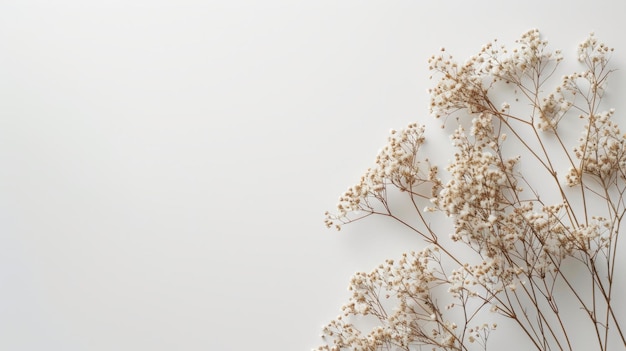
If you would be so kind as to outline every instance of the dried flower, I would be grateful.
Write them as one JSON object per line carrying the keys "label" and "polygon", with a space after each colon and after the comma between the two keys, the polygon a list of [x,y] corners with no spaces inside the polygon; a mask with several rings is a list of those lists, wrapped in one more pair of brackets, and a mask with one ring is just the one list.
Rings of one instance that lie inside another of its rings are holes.
{"label": "dried flower", "polygon": [[[626,347],[626,337],[621,327],[625,318],[613,308],[617,244],[622,219],[626,213],[626,138],[615,121],[615,109],[602,109],[602,99],[610,73],[609,60],[613,50],[591,35],[578,47],[578,58],[583,70],[562,77],[556,89],[544,94],[544,86],[554,75],[563,59],[560,50],[551,50],[535,28],[523,34],[511,50],[493,40],[464,63],[458,63],[443,49],[428,60],[437,83],[431,90],[430,111],[435,118],[456,116],[460,126],[449,136],[456,151],[446,168],[447,182],[439,178],[438,170],[421,151],[426,139],[424,127],[414,123],[399,131],[392,130],[387,144],[377,156],[374,167],[367,170],[359,182],[341,196],[335,213],[326,212],[326,226],[337,227],[377,213],[399,221],[422,238],[426,246],[423,250],[405,254],[397,260],[388,260],[370,273],[358,272],[351,278],[349,289],[352,295],[339,316],[323,329],[327,344],[317,350],[417,350],[425,346],[433,349],[454,350],[486,349],[489,334],[496,329],[497,323],[479,323],[483,310],[510,319],[537,350],[571,349],[574,336],[561,312],[565,302],[576,304],[570,309],[581,311],[599,350],[607,350],[616,341]],[[560,126],[568,120],[575,110],[583,124],[582,135],[576,145],[566,146]],[[394,211],[389,195],[392,190],[407,195],[416,215],[408,217]],[[448,242],[432,227],[429,217],[435,211],[449,217],[453,229]],[[584,279],[592,297],[588,299],[574,282]],[[528,160],[536,165],[528,178],[520,164]],[[459,246],[470,249],[474,257],[457,256]],[[359,323],[365,320],[374,326],[366,333]],[[553,192],[542,197],[539,190],[550,186]],[[502,93],[511,93],[513,98],[502,101]],[[572,265],[582,265],[585,270],[571,270]]]}

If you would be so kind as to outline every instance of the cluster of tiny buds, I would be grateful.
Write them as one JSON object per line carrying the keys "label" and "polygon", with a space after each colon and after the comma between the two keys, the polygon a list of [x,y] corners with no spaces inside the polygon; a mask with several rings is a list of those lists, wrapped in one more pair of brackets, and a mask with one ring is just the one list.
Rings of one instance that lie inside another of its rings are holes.
{"label": "cluster of tiny buds", "polygon": [[[358,272],[353,276],[348,289],[352,295],[348,303],[342,307],[343,314],[336,318],[323,328],[323,337],[332,339],[333,345],[322,346],[317,350],[373,350],[375,345],[392,344],[404,349],[417,343],[436,345],[453,345],[458,337],[452,333],[457,327],[456,323],[441,319],[442,314],[430,294],[431,286],[439,284],[430,263],[439,260],[439,249],[435,247],[427,247],[421,251],[406,253],[398,260],[387,260],[370,273]],[[355,316],[371,316],[380,320],[381,325],[374,327],[369,333],[364,334],[350,323],[350,319]],[[389,312],[386,308],[393,301],[397,302],[393,312]]]}
{"label": "cluster of tiny buds", "polygon": [[488,91],[494,82],[501,81],[508,83],[521,84],[528,73],[542,68],[552,62],[558,64],[564,59],[560,50],[551,51],[547,49],[547,40],[542,39],[537,29],[532,29],[522,35],[520,39],[516,41],[517,47],[510,50],[503,46],[496,46],[496,41],[483,46],[479,53],[471,57],[463,64],[454,61],[452,55],[447,55],[445,49],[441,49],[441,54],[432,56],[428,61],[430,70],[435,72],[431,79],[436,75],[439,79],[438,85],[428,91],[431,95],[430,112],[437,118],[447,115],[451,111],[455,111],[465,109],[471,113],[479,113],[488,111],[492,113],[504,112],[495,110],[488,102]]}
{"label": "cluster of tiny buds", "polygon": [[587,115],[582,117],[587,119],[587,128],[583,131],[583,135],[579,140],[579,145],[574,148],[574,154],[580,161],[580,167],[571,167],[566,176],[566,181],[569,186],[575,186],[580,184],[583,174],[588,174],[597,177],[606,181],[618,174],[623,178],[626,173],[626,136],[622,133],[617,125],[613,120],[613,116],[616,110],[612,109],[596,115]]}
{"label": "cluster of tiny buds", "polygon": [[[573,102],[566,99],[562,92],[562,87],[557,87],[556,91],[543,98],[539,110],[539,120],[537,124],[537,129],[544,131],[555,131],[559,122],[562,118],[573,106]],[[567,84],[566,80],[563,84]]]}
{"label": "cluster of tiny buds", "polygon": [[392,129],[386,145],[381,149],[376,158],[374,167],[368,169],[357,184],[351,187],[340,197],[336,213],[325,212],[325,222],[327,227],[334,227],[340,231],[341,224],[350,222],[349,213],[369,213],[374,210],[370,200],[382,200],[386,195],[385,191],[388,185],[392,185],[403,191],[412,192],[414,188],[422,184],[435,181],[437,168],[429,164],[428,160],[419,158],[419,150],[425,141],[424,132],[424,126],[412,122],[404,129],[398,131]]}
{"label": "cluster of tiny buds", "polygon": [[614,48],[608,47],[603,43],[599,42],[595,37],[594,33],[592,32],[585,41],[579,44],[578,49],[578,60],[581,62],[602,63],[606,63],[608,59],[607,55],[615,50]]}

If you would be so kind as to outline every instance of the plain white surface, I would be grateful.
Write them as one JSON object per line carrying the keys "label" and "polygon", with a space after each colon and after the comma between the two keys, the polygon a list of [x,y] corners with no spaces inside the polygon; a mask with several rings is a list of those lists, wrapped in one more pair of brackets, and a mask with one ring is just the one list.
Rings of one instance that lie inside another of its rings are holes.
{"label": "plain white surface", "polygon": [[334,208],[337,197],[370,165],[391,128],[401,128],[413,120],[437,126],[427,114],[427,58],[443,46],[463,59],[495,37],[508,44],[535,26],[571,60],[577,44],[591,31],[617,50],[613,63],[621,69],[612,78],[610,90],[622,94],[625,87],[623,60],[626,50],[624,19],[616,1],[450,1],[446,2],[302,1],[19,1],[0,3],[0,350],[307,350],[319,344],[320,327],[334,317],[347,296],[346,288],[350,275],[419,245],[415,238],[379,221],[346,227],[340,234],[324,229],[323,211]]}

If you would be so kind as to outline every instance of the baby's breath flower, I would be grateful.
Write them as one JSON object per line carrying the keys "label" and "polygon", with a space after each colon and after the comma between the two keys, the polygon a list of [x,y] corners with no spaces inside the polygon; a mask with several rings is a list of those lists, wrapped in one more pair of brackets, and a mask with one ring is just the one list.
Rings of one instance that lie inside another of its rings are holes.
{"label": "baby's breath flower", "polygon": [[[545,89],[563,58],[561,50],[551,50],[536,28],[524,33],[511,49],[494,40],[461,64],[443,49],[428,60],[437,82],[431,90],[430,111],[435,118],[456,116],[459,126],[449,136],[455,152],[446,169],[445,182],[439,178],[439,168],[421,153],[426,139],[424,127],[413,122],[401,130],[390,130],[388,142],[378,154],[374,165],[341,196],[335,213],[326,212],[326,225],[340,229],[342,225],[376,213],[395,220],[424,241],[425,248],[403,254],[397,259],[388,259],[369,272],[355,272],[349,283],[350,300],[341,307],[341,314],[322,328],[326,344],[317,350],[344,350],[380,351],[425,349],[460,350],[487,349],[487,339],[498,324],[482,320],[485,310],[512,321],[537,349],[571,349],[569,324],[562,311],[588,320],[593,341],[598,335],[598,349],[607,350],[606,340],[620,340],[626,345],[622,316],[613,311],[617,248],[617,240],[626,211],[626,135],[619,130],[613,109],[604,110],[602,99],[611,70],[608,65],[611,49],[591,35],[578,47],[578,59],[584,69],[563,76],[555,88]],[[571,116],[580,118],[572,122],[585,124],[581,136],[575,146],[567,145],[563,125],[572,121]],[[443,233],[436,224],[444,216],[450,219],[451,228]],[[397,195],[406,196],[409,211],[396,204]],[[580,281],[586,282],[583,294],[578,289]]]}
{"label": "baby's breath flower", "polygon": [[386,146],[381,150],[376,158],[374,167],[368,169],[357,184],[351,187],[340,197],[336,213],[325,212],[327,227],[335,227],[340,230],[342,223],[346,223],[351,221],[350,215],[360,212],[369,213],[375,212],[374,205],[375,201],[384,202],[388,186],[393,186],[403,191],[412,193],[415,188],[426,183],[436,184],[436,167],[431,167],[428,160],[420,158],[419,152],[425,141],[424,132],[424,127],[412,122],[405,129],[398,131],[392,129]]}

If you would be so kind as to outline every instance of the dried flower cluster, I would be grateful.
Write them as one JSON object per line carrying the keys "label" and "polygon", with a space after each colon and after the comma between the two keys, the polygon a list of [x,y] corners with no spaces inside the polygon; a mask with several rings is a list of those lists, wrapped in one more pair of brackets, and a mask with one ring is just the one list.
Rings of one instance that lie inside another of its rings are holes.
{"label": "dried flower cluster", "polygon": [[376,213],[375,203],[387,205],[387,187],[392,186],[404,191],[411,192],[419,186],[428,182],[435,178],[437,170],[429,165],[428,160],[421,160],[417,157],[420,149],[425,140],[424,135],[424,127],[414,123],[400,131],[391,130],[387,145],[381,150],[376,159],[376,166],[367,170],[361,178],[360,182],[346,191],[340,199],[337,208],[337,213],[333,215],[327,212],[326,223],[328,227],[334,226],[338,229],[342,228],[335,222],[335,218],[345,218],[351,213],[358,213],[362,211],[368,214]]}
{"label": "dried flower cluster", "polygon": [[[336,212],[326,212],[326,226],[340,229],[342,225],[376,214],[399,221],[422,238],[426,248],[383,263],[371,273],[356,273],[350,283],[351,298],[342,308],[342,314],[322,329],[326,344],[316,350],[454,350],[487,349],[489,336],[497,328],[489,316],[509,318],[537,350],[573,350],[581,322],[599,350],[626,349],[626,336],[621,326],[626,318],[615,309],[616,260],[621,221],[626,213],[626,138],[615,122],[613,109],[602,110],[602,99],[611,70],[608,63],[613,50],[591,35],[578,47],[578,59],[583,70],[562,76],[556,88],[548,89],[563,60],[560,50],[551,51],[537,29],[522,35],[511,50],[492,41],[467,61],[459,64],[444,50],[428,60],[436,83],[431,92],[431,114],[448,122],[453,115],[459,126],[450,137],[456,151],[447,169],[445,182],[420,149],[426,140],[423,126],[412,124],[402,131],[392,131],[387,144],[376,158],[376,165],[341,196]],[[388,194],[393,191],[406,195],[414,210],[414,216],[396,212]],[[451,220],[452,234],[435,232],[428,217],[438,211]],[[567,145],[561,123],[582,127],[582,135],[576,145]],[[470,249],[474,257],[458,257],[458,244]],[[569,320],[564,314],[564,308],[569,311],[580,311],[581,319]],[[523,174],[522,161],[533,165],[532,176]],[[541,197],[547,186],[549,195]]]}

